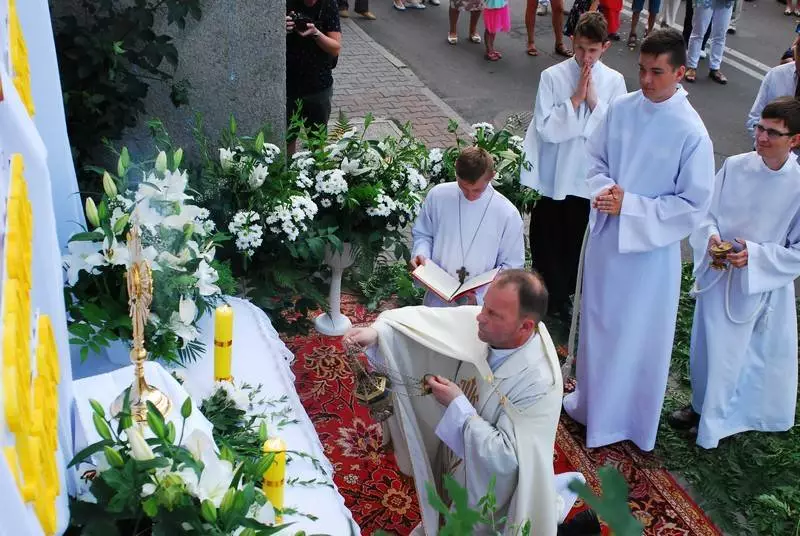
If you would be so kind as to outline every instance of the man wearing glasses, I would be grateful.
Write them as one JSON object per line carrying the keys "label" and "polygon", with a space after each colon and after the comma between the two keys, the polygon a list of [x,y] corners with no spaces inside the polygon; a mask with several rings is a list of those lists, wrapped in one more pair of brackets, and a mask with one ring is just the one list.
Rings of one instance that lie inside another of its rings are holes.
{"label": "man wearing glasses", "polygon": [[779,65],[769,70],[762,82],[757,96],[750,110],[746,124],[746,128],[755,141],[755,126],[761,119],[762,112],[767,104],[779,97],[786,96],[793,96],[800,99],[800,84],[798,84],[798,72],[800,72],[800,56],[798,56],[798,42],[800,42],[800,23],[795,30],[796,35],[792,47],[794,61]]}
{"label": "man wearing glasses", "polygon": [[[689,238],[694,254],[695,294],[697,298],[691,341],[690,368],[693,397],[690,405],[669,415],[670,426],[697,432],[697,445],[707,449],[716,448],[721,439],[744,431],[779,432],[788,430],[794,425],[798,374],[798,347],[794,279],[800,275],[800,167],[789,151],[800,144],[800,101],[790,96],[776,99],[765,106],[759,120],[755,125],[756,151],[729,157],[716,176],[715,193],[707,217]],[[723,270],[710,268],[712,254],[715,261]]]}

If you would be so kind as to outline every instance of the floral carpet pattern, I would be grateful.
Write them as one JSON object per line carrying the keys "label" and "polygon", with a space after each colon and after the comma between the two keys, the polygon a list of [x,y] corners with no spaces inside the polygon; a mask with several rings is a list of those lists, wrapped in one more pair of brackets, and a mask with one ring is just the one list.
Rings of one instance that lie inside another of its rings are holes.
{"label": "floral carpet pattern", "polygon": [[[292,367],[296,377],[296,388],[307,412],[312,419],[325,451],[335,470],[335,482],[364,535],[370,535],[380,529],[390,534],[407,535],[419,521],[420,515],[413,480],[399,472],[392,453],[382,450],[382,429],[371,418],[367,409],[358,404],[353,395],[353,380],[338,338],[326,337],[313,332],[305,336],[288,337],[283,340],[297,357]],[[625,477],[630,488],[629,503],[634,515],[645,525],[644,535],[663,536],[722,536],[717,529],[655,457],[644,453],[628,442],[597,449],[585,449],[582,426],[563,415],[557,434],[554,462],[556,473],[579,471],[586,477],[588,486],[599,492],[598,468],[608,464],[616,467]],[[342,311],[357,325],[368,325],[376,316],[350,296],[343,296]],[[573,515],[586,507],[580,499],[573,510]],[[611,533],[604,527],[604,536]]]}

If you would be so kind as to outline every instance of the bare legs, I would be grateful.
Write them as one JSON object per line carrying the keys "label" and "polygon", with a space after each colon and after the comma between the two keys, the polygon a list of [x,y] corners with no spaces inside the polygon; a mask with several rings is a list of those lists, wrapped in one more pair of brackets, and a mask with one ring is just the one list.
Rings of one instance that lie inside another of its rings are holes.
{"label": "bare legs", "polygon": [[[551,0],[552,15],[551,15],[554,34],[555,36],[555,49],[557,53],[568,57],[572,55],[563,45],[564,5],[564,0]],[[538,0],[526,0],[525,22],[527,33],[527,50],[529,55],[539,55],[535,45],[535,30],[536,12],[538,8]]]}
{"label": "bare legs", "polygon": [[[457,25],[459,17],[459,10],[451,8],[449,10],[449,34],[448,36],[449,40],[453,40],[457,38]],[[474,41],[474,36],[478,36],[477,42],[481,42],[477,28],[477,26],[481,15],[481,11],[470,11],[469,33],[470,39]]]}

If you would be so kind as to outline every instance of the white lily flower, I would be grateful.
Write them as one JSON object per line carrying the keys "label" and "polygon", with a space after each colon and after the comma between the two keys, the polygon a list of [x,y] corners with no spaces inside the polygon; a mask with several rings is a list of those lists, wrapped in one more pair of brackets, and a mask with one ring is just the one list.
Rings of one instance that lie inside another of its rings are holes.
{"label": "white lily flower", "polygon": [[351,160],[347,157],[344,157],[340,165],[340,169],[345,173],[349,174],[353,176],[357,176],[365,173],[369,171],[369,168],[365,168],[361,167],[361,162],[358,158]]}
{"label": "white lily flower", "polygon": [[221,166],[224,171],[230,171],[233,166],[233,162],[234,154],[233,150],[226,148],[219,148],[219,158]]}
{"label": "white lily flower", "polygon": [[[191,312],[184,312],[183,308],[184,299],[181,299],[181,306],[182,310],[179,312],[172,312],[170,319],[169,329],[184,341],[184,345],[189,342],[196,340],[199,335],[198,329],[189,322],[184,322],[184,313],[187,315]],[[196,310],[193,301],[192,306]]]}
{"label": "white lily flower", "polygon": [[266,179],[268,175],[268,168],[262,164],[256,164],[252,169],[249,176],[248,183],[252,189],[256,189],[262,186]]}
{"label": "white lily flower", "polygon": [[230,487],[234,475],[233,466],[229,461],[221,460],[215,456],[205,456],[203,460],[204,467],[199,480],[197,488],[197,497],[201,502],[205,500],[211,501],[215,507],[219,508],[225,494]]}
{"label": "white lily flower", "polygon": [[141,498],[145,498],[155,493],[157,487],[155,484],[151,483],[145,483],[142,487],[141,494]]}
{"label": "white lily flower", "polygon": [[125,433],[128,439],[131,457],[139,461],[146,461],[154,458],[153,452],[145,440],[140,430],[135,425],[125,429]]}
{"label": "white lily flower", "polygon": [[195,319],[197,314],[197,307],[194,301],[191,297],[187,296],[182,296],[179,303],[179,314],[180,318],[183,323],[188,324],[192,323]]}
{"label": "white lily flower", "polygon": [[178,229],[182,230],[186,224],[192,224],[197,228],[202,226],[195,225],[205,209],[202,208],[195,205],[185,204],[180,207],[180,213],[165,217],[162,223],[165,227],[173,229]]}
{"label": "white lily flower", "polygon": [[69,253],[62,258],[67,271],[68,284],[71,286],[76,283],[81,269],[89,273],[95,275],[99,273],[97,267],[107,264],[101,252],[102,246],[101,242],[79,241],[74,241],[68,243],[68,249]]}
{"label": "white lily flower", "polygon": [[211,265],[204,260],[200,262],[200,263],[196,271],[193,275],[198,279],[197,285],[199,291],[202,296],[212,296],[221,292],[221,289],[215,284],[219,277],[216,271]]}
{"label": "white lily flower", "polygon": [[103,243],[103,254],[108,264],[113,265],[127,265],[130,260],[130,253],[126,245],[120,245],[115,238],[110,239],[106,237]]}
{"label": "white lily flower", "polygon": [[216,447],[212,439],[204,432],[199,429],[195,429],[185,438],[181,446],[185,447],[197,461],[201,461],[206,456],[215,455]]}

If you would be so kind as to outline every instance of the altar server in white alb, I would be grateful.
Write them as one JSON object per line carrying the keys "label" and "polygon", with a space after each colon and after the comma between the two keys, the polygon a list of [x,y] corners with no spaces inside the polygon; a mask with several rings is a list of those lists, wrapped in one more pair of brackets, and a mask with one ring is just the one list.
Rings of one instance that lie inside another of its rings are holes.
{"label": "altar server in white alb", "polygon": [[800,72],[800,55],[798,55],[798,43],[800,37],[796,37],[792,45],[794,61],[776,66],[770,69],[762,81],[758,93],[748,114],[746,128],[755,142],[755,127],[761,118],[761,113],[765,106],[778,97],[791,96],[800,97],[800,85],[798,77]]}
{"label": "altar server in white alb", "polygon": [[[462,151],[455,163],[456,181],[437,185],[428,192],[412,230],[413,242],[410,265],[412,270],[429,259],[463,283],[465,278],[473,277],[498,267],[502,269],[523,267],[525,262],[523,224],[519,211],[507,198],[493,188],[494,166],[492,156],[482,148],[470,147]],[[446,306],[459,304],[449,303],[428,291],[423,304],[430,306]],[[486,287],[465,297],[462,303],[481,304]]]}
{"label": "altar server in white alb", "polygon": [[686,54],[681,34],[672,28],[653,32],[640,45],[639,67],[641,90],[619,98],[610,105],[604,121],[587,143],[590,161],[589,184],[593,206],[590,216],[590,233],[586,249],[577,369],[577,390],[563,400],[566,413],[587,426],[587,447],[596,447],[631,439],[643,452],[653,450],[668,377],[681,280],[680,240],[688,236],[706,216],[713,195],[714,167],[712,143],[703,124],[679,83],[684,73]]}
{"label": "altar server in white alb", "polygon": [[[669,424],[679,428],[697,427],[697,444],[705,448],[716,448],[720,439],[748,430],[771,432],[786,431],[794,425],[798,379],[798,348],[795,294],[793,280],[800,275],[800,167],[789,151],[800,144],[800,102],[791,97],[782,97],[764,107],[760,121],[755,125],[757,150],[728,158],[717,175],[715,193],[710,212],[703,225],[691,235],[691,244],[694,250],[697,300],[691,342],[691,362],[692,404],[670,415]],[[710,269],[709,248],[722,242],[732,243],[734,250],[727,255],[728,271]]]}
{"label": "altar server in white alb", "polygon": [[585,145],[587,139],[601,122],[609,101],[626,93],[625,81],[620,73],[604,65],[599,59],[610,45],[606,20],[600,12],[587,12],[581,16],[575,28],[573,42],[574,57],[550,67],[541,73],[533,119],[529,125],[524,144],[525,153],[532,166],[522,170],[521,183],[539,191],[542,196],[531,215],[530,240],[533,266],[543,276],[550,294],[549,315],[569,315],[569,298],[575,288],[581,244],[589,217],[589,192],[585,180],[588,167]]}
{"label": "altar server in white alb", "polygon": [[[427,499],[425,483],[433,483],[442,494],[443,475],[450,474],[466,489],[472,508],[486,494],[491,479],[496,477],[496,520],[507,518],[507,524],[496,527],[509,536],[529,520],[533,536],[600,533],[600,526],[595,516],[572,520],[559,528],[576,498],[553,475],[553,452],[562,396],[562,382],[556,349],[541,319],[547,308],[547,289],[538,277],[522,270],[503,270],[489,287],[482,307],[433,308],[408,307],[384,312],[370,328],[353,328],[344,336],[343,343],[375,348],[369,359],[405,378],[426,378],[433,396],[414,396],[420,385],[394,385],[394,425],[389,427],[399,468],[414,477],[422,511],[422,533],[435,536],[439,528],[439,515]],[[576,472],[557,477],[568,480],[581,477]],[[485,526],[472,534],[487,534]],[[563,495],[556,494],[556,484],[563,490]]]}

